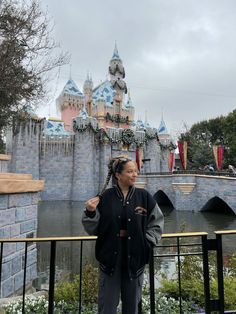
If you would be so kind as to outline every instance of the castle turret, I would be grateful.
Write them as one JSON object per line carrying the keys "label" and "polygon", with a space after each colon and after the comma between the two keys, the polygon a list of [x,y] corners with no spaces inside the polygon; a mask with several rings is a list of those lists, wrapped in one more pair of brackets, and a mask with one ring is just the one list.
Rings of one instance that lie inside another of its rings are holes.
{"label": "castle turret", "polygon": [[105,113],[105,109],[106,101],[104,96],[102,92],[101,92],[96,101],[96,106],[97,112],[96,117],[100,127],[104,127]]}
{"label": "castle turret", "polygon": [[158,136],[160,141],[164,143],[170,142],[170,135],[169,133],[162,115],[162,117],[158,130]]}
{"label": "castle turret", "polygon": [[83,91],[85,99],[85,107],[87,110],[89,116],[92,116],[92,111],[93,93],[93,83],[92,79],[88,74],[83,86]]}
{"label": "castle turret", "polygon": [[129,124],[131,125],[134,119],[134,115],[135,111],[133,104],[133,103],[130,96],[130,92],[128,90],[128,97],[127,101],[125,105],[125,107],[129,112]]}
{"label": "castle turret", "polygon": [[125,78],[125,72],[123,64],[118,52],[117,46],[115,43],[115,46],[112,58],[110,61],[109,70],[111,84],[114,89],[115,89],[117,94],[121,97],[121,102],[123,99],[123,95],[127,93],[127,89],[125,81],[122,79]]}
{"label": "castle turret", "polygon": [[80,91],[75,82],[71,79],[69,79],[56,101],[57,105],[57,109],[60,111],[61,115],[61,120],[63,120],[65,124],[65,129],[71,132],[72,128],[72,119],[75,118],[83,107],[84,103],[84,96],[82,92]]}

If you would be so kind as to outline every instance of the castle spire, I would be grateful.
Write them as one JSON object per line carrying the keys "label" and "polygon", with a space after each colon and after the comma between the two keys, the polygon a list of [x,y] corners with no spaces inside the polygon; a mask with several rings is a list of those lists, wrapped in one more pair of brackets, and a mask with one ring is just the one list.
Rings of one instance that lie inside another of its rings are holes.
{"label": "castle spire", "polygon": [[119,55],[116,41],[115,40],[115,45],[113,53],[112,60],[116,59],[117,60],[121,60]]}
{"label": "castle spire", "polygon": [[160,124],[158,129],[158,133],[161,134],[169,134],[168,131],[168,130],[165,123],[163,116],[163,109],[162,111],[162,115]]}
{"label": "castle spire", "polygon": [[120,59],[117,47],[117,45],[115,42],[115,46],[112,58],[110,61],[109,70],[110,77],[110,81],[112,86],[121,97],[122,100],[123,96],[123,93],[127,94],[127,89],[125,81],[123,80],[125,77],[125,70],[121,59]]}

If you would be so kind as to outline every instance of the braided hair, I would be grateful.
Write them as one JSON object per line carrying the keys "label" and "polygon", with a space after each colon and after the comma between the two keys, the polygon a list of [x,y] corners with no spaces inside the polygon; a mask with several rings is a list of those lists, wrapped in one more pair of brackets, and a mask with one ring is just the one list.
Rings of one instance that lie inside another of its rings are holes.
{"label": "braided hair", "polygon": [[122,155],[110,159],[110,161],[108,165],[108,172],[105,183],[101,191],[98,195],[99,197],[102,196],[106,189],[108,185],[111,178],[112,176],[114,180],[117,181],[117,179],[115,175],[117,172],[120,173],[121,173],[124,168],[124,165],[128,162],[132,160],[127,157],[128,156]]}

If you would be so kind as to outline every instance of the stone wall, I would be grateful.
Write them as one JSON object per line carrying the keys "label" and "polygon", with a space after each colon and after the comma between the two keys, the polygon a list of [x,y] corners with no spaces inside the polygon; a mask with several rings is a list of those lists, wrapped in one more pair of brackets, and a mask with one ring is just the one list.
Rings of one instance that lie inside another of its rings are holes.
{"label": "stone wall", "polygon": [[[38,193],[24,193],[20,194],[0,194],[0,238],[18,238],[35,237],[37,228],[37,215]],[[2,277],[1,292],[1,297],[6,297],[11,295],[21,289],[23,284],[24,266],[24,252],[25,244],[20,242],[18,243],[8,243],[4,244],[3,249]],[[35,244],[28,246],[27,263],[26,282],[29,283],[37,277],[37,253]]]}
{"label": "stone wall", "polygon": [[0,154],[0,172],[6,172],[8,171],[9,163],[11,159],[11,156],[10,155]]}
{"label": "stone wall", "polygon": [[40,131],[41,127],[42,127],[40,123],[35,121],[28,124],[24,124],[20,125],[18,131],[14,136],[10,145],[7,142],[7,149],[8,149],[7,153],[10,153],[12,157],[11,162],[10,169],[9,167],[10,172],[23,173],[31,173],[34,179],[39,179],[39,167],[40,145]]}
{"label": "stone wall", "polygon": [[162,159],[160,147],[157,143],[157,141],[156,139],[152,139],[147,142],[144,147],[144,154],[143,158],[145,159],[149,159],[149,161],[144,163],[144,172],[158,172],[162,171],[161,166],[161,157]]}
{"label": "stone wall", "polygon": [[99,142],[95,140],[94,134],[92,131],[88,131],[81,134],[78,131],[75,135],[73,166],[72,189],[72,200],[78,200],[82,201],[94,196],[98,193],[99,183],[99,162],[100,158],[99,151]]}
{"label": "stone wall", "polygon": [[[68,136],[50,135],[44,135],[43,130],[43,122],[32,121],[28,124],[24,125],[18,127],[18,131],[11,139],[11,143],[7,145],[8,152],[12,154],[12,160],[9,168],[11,172],[22,173],[32,173],[34,179],[41,179],[45,180],[45,188],[42,194],[42,200],[66,200],[83,201],[95,195],[101,191],[107,175],[107,166],[110,158],[118,155],[125,154],[135,160],[136,156],[136,148],[131,146],[129,149],[122,149],[122,144],[111,144],[107,139],[102,141],[91,129],[81,132],[75,132],[75,135]],[[159,172],[167,170],[168,156],[162,151],[156,139],[148,141],[144,146],[143,151],[143,159],[149,159],[149,163],[144,165],[143,172]]]}
{"label": "stone wall", "polygon": [[[44,186],[44,182],[39,180],[32,180],[32,174],[17,174],[4,172],[0,172],[0,239],[36,237],[39,194],[38,191],[42,190]],[[14,242],[12,243],[3,243],[3,249],[2,272],[0,297],[6,297],[11,295],[22,289],[24,272],[24,262],[25,242]],[[37,276],[37,253],[35,244],[29,245],[28,246],[26,280],[26,284],[31,283]],[[5,155],[5,159],[9,161],[10,157]],[[4,160],[4,155],[0,157]]]}
{"label": "stone wall", "polygon": [[47,200],[71,200],[72,179],[73,173],[72,174],[73,166],[73,152],[66,154],[62,152],[55,154],[50,153],[50,151],[46,151],[45,153],[41,154],[40,163],[40,178],[45,181],[45,188],[41,194],[42,199]]}

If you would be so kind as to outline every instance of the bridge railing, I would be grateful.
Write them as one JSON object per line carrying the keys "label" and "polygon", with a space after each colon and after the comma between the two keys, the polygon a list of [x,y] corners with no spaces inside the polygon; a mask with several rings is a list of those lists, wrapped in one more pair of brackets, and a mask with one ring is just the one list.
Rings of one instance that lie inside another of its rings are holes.
{"label": "bridge railing", "polygon": [[208,171],[202,170],[175,170],[172,172],[150,172],[140,173],[140,175],[182,175],[189,174],[213,176],[223,176],[236,178],[236,174],[231,173],[227,171],[212,171],[206,170]]}
{"label": "bridge railing", "polygon": [[[183,293],[181,269],[181,265],[183,257],[188,256],[201,256],[202,260],[204,284],[205,306],[205,313],[208,314],[218,311],[218,313],[236,313],[236,311],[224,312],[224,295],[223,252],[222,237],[225,235],[236,235],[236,230],[229,230],[225,231],[215,231],[216,239],[209,239],[207,232],[181,233],[165,234],[162,236],[163,242],[156,248],[151,255],[149,266],[149,285],[150,307],[150,314],[157,314],[155,295],[156,291],[155,286],[155,258],[159,259],[167,257],[173,257],[177,260],[178,286],[179,294],[178,298],[179,302],[179,313],[184,313],[182,304],[183,298]],[[83,251],[84,242],[91,241],[95,241],[97,237],[85,236],[83,237],[66,237],[34,238],[22,238],[0,239],[1,252],[0,253],[0,291],[2,280],[2,270],[4,246],[10,243],[18,243],[20,242],[25,244],[24,255],[24,268],[22,301],[22,313],[25,313],[26,281],[26,275],[28,248],[32,243],[46,242],[50,244],[50,269],[49,273],[48,312],[50,314],[54,313],[54,296],[55,284],[56,256],[57,244],[62,241],[71,242],[75,241],[80,243],[79,272],[79,308],[78,313],[82,314],[82,291],[83,287],[82,283]],[[211,295],[210,283],[209,260],[209,252],[213,250],[216,254],[217,268],[218,298],[214,300]],[[172,248],[171,253],[166,253],[162,251],[167,248]],[[185,241],[185,239],[194,239],[194,242]],[[168,243],[174,239],[175,243]],[[198,248],[194,252],[192,248]],[[166,245],[165,240],[169,240]],[[189,252],[185,249],[190,248]],[[140,305],[140,314],[142,311]]]}

